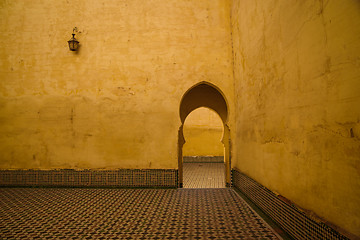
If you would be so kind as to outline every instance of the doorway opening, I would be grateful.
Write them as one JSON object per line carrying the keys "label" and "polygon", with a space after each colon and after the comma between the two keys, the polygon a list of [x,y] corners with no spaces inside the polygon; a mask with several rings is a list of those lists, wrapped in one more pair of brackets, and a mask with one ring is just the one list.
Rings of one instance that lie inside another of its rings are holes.
{"label": "doorway opening", "polygon": [[[228,118],[228,107],[224,95],[217,87],[210,83],[206,82],[202,82],[190,88],[183,96],[180,105],[180,113],[181,125],[178,132],[178,155],[179,177],[179,187],[192,187],[184,183],[184,168],[188,167],[187,162],[190,161],[209,161],[211,160],[202,156],[204,159],[197,158],[193,156],[187,156],[191,150],[191,144],[185,145],[186,141],[192,141],[191,137],[187,137],[188,129],[186,130],[185,121],[189,115],[190,123],[192,118],[190,115],[194,110],[194,118],[196,119],[206,111],[212,110],[209,116],[214,113],[213,118],[220,118],[219,122],[221,135],[221,146],[223,150],[222,159],[223,160],[218,163],[223,165],[223,172],[222,179],[223,179],[221,187],[230,186],[230,180],[231,182],[230,173],[231,166],[230,159],[230,130],[227,124]],[[206,184],[202,187],[211,187],[211,183],[213,179],[203,179]],[[203,167],[203,164],[198,164],[197,167]],[[219,126],[217,126],[217,130],[219,133]],[[215,157],[210,159],[215,161]],[[217,156],[219,161],[220,156]],[[198,114],[196,110],[200,111]],[[189,171],[186,168],[185,171]],[[202,121],[198,119],[197,121]]]}
{"label": "doorway opening", "polygon": [[183,128],[185,143],[183,147],[183,188],[224,188],[225,186],[224,146],[221,141],[223,133],[223,127],[221,119],[216,112],[208,108],[200,107],[191,112],[186,119]]}

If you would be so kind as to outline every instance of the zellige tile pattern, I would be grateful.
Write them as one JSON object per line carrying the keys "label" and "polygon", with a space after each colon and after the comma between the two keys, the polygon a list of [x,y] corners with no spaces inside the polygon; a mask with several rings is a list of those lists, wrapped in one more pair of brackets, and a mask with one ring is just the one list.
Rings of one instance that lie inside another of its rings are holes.
{"label": "zellige tile pattern", "polygon": [[143,188],[148,187],[170,187],[174,188],[178,187],[178,169],[129,169],[107,170],[89,170],[59,169],[57,170],[0,170],[0,186],[5,187],[23,187],[27,186],[56,187],[139,187]]}
{"label": "zellige tile pattern", "polygon": [[248,197],[254,203],[260,208],[271,218],[289,234],[295,239],[317,239],[321,240],[324,239],[335,240],[339,239],[344,240],[349,239],[345,236],[344,236],[333,229],[329,226],[322,222],[316,221],[292,204],[284,201],[271,191],[236,169],[232,169],[232,186],[238,189]]}
{"label": "zellige tile pattern", "polygon": [[183,163],[183,187],[186,188],[225,188],[225,167],[224,163]]}
{"label": "zellige tile pattern", "polygon": [[186,163],[201,163],[199,162],[206,163],[224,163],[224,156],[183,156],[183,162]]}
{"label": "zellige tile pattern", "polygon": [[220,189],[106,189],[56,188],[0,188],[0,235],[2,239],[95,239],[279,239],[278,235],[260,218],[234,190],[228,188]]}

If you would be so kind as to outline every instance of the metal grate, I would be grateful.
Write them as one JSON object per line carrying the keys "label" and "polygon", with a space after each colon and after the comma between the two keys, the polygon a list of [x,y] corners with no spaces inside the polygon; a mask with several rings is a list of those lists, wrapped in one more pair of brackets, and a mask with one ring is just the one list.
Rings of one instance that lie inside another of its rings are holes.
{"label": "metal grate", "polygon": [[248,197],[270,217],[282,227],[289,234],[296,239],[349,239],[342,235],[324,223],[315,221],[294,206],[287,203],[279,198],[271,191],[247,176],[236,169],[232,169],[232,185],[244,193]]}

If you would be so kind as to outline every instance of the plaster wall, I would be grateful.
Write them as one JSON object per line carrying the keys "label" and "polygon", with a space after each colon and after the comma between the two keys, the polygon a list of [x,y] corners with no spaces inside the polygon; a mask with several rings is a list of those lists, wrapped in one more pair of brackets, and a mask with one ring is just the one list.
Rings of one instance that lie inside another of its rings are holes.
{"label": "plaster wall", "polygon": [[339,1],[320,1],[306,0],[302,1],[274,0],[269,1],[251,0],[237,1],[233,0],[231,21],[234,56],[234,77],[236,97],[236,143],[231,164],[273,191],[287,198],[302,208],[312,211],[317,215],[351,233],[360,236],[360,73],[360,2],[351,0]]}
{"label": "plaster wall", "polygon": [[207,108],[202,108],[197,109],[190,113],[188,117],[186,118],[183,130],[184,132],[185,143],[183,147],[183,156],[224,156],[224,147],[221,141],[223,134],[223,123],[218,114],[211,110]]}
{"label": "plaster wall", "polygon": [[[46,169],[63,168],[85,169],[150,168],[177,169],[177,135],[180,124],[179,107],[182,96],[190,87],[201,81],[207,81],[219,87],[227,97],[229,107],[233,108],[232,56],[230,26],[230,1],[219,0],[175,1],[149,0],[76,0],[72,1],[58,0],[39,1],[3,0],[0,4],[0,60],[0,169]],[[77,27],[76,36],[82,46],[78,52],[70,52],[67,45],[74,27]]]}

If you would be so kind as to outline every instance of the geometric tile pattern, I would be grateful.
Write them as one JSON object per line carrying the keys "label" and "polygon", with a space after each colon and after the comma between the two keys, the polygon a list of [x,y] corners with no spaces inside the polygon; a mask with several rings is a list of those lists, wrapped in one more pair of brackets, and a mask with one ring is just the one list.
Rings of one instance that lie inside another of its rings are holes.
{"label": "geometric tile pattern", "polygon": [[232,186],[237,189],[247,196],[253,203],[269,216],[272,220],[278,224],[289,234],[295,239],[349,239],[318,219],[314,219],[303,211],[299,210],[296,206],[292,204],[288,201],[284,201],[281,197],[275,194],[271,191],[236,169],[232,169]]}
{"label": "geometric tile pattern", "polygon": [[225,167],[224,162],[220,163],[183,163],[183,187],[186,188],[225,188]]}
{"label": "geometric tile pattern", "polygon": [[217,189],[122,189],[70,188],[0,188],[0,235],[2,239],[31,239],[35,238],[48,239],[198,239],[281,239],[278,235],[263,221],[235,191],[229,188]]}
{"label": "geometric tile pattern", "polygon": [[224,157],[222,156],[183,156],[183,162],[186,163],[193,163],[191,162],[198,163],[224,163]]}
{"label": "geometric tile pattern", "polygon": [[178,187],[178,169],[130,169],[108,170],[84,170],[62,169],[60,170],[0,170],[0,186],[61,186],[70,187],[121,187]]}

